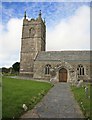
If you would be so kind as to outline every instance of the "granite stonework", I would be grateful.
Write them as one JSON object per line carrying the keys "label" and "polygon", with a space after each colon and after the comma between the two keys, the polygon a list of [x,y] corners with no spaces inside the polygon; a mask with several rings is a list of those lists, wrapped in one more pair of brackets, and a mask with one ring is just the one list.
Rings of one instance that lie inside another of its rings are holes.
{"label": "granite stonework", "polygon": [[[41,11],[37,19],[32,19],[30,20],[26,19],[26,14],[25,14],[23,22],[22,33],[21,46],[21,50],[20,67],[20,75],[25,76],[29,76],[37,79],[50,80],[51,80],[53,76],[50,73],[48,74],[45,73],[46,69],[46,65],[50,65],[52,67],[49,69],[53,69],[55,72],[56,73],[54,77],[55,77],[58,83],[60,80],[60,70],[64,68],[67,72],[67,78],[66,82],[75,82],[82,79],[82,80],[87,79],[85,80],[92,78],[91,74],[90,73],[90,69],[92,66],[92,62],[90,59],[90,51],[53,51],[45,51],[46,41],[46,28],[45,21],[42,20],[41,15]],[[77,67],[81,64],[83,71],[84,72],[79,74],[78,71],[80,68]]]}

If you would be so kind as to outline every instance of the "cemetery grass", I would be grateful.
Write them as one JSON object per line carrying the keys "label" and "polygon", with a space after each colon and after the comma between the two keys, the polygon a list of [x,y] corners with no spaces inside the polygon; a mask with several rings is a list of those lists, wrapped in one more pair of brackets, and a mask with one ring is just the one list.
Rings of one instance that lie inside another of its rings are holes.
{"label": "cemetery grass", "polygon": [[2,81],[3,83],[2,87],[3,85],[2,95],[3,93],[2,100],[3,100],[2,107],[3,105],[2,110],[2,117],[5,118],[19,118],[21,115],[25,113],[22,107],[22,106],[24,103],[28,106],[28,110],[32,109],[43,97],[48,91],[52,86],[52,84],[44,82],[41,82],[29,80],[23,80],[12,78],[7,77],[3,77]]}
{"label": "cemetery grass", "polygon": [[92,87],[89,83],[87,86],[88,86],[88,97],[86,96],[85,91],[85,86],[83,87],[79,87],[79,88],[75,86],[71,86],[71,88],[75,98],[77,101],[80,107],[83,112],[83,113],[86,118],[90,118],[91,117],[90,114],[91,116],[90,111],[92,111],[92,107],[91,109],[90,104],[91,99],[90,95],[91,97],[90,93],[92,92],[90,92],[92,88],[90,87]]}

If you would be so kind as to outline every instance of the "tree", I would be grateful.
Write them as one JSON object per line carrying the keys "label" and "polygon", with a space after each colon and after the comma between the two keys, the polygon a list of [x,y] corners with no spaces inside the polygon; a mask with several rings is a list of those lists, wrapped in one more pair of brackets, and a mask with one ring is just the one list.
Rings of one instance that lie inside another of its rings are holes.
{"label": "tree", "polygon": [[9,69],[5,67],[2,67],[2,73],[9,73]]}
{"label": "tree", "polygon": [[17,62],[13,64],[12,67],[14,71],[15,72],[19,72],[20,66],[20,64],[21,63]]}

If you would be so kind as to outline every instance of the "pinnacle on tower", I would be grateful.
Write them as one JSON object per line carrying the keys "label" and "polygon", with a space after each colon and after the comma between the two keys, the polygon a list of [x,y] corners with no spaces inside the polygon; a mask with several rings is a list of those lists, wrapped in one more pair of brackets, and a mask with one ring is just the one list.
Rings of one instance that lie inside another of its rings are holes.
{"label": "pinnacle on tower", "polygon": [[42,20],[41,15],[41,9],[39,12],[38,20],[42,21],[40,20]]}
{"label": "pinnacle on tower", "polygon": [[41,17],[41,9],[39,12],[39,17]]}
{"label": "pinnacle on tower", "polygon": [[24,13],[24,19],[26,19],[26,10]]}

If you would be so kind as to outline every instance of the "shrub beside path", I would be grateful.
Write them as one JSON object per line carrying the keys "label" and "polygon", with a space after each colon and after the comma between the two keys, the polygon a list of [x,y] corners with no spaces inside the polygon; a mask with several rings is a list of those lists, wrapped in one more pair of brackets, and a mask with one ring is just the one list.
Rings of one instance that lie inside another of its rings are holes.
{"label": "shrub beside path", "polygon": [[30,110],[20,117],[23,118],[84,118],[84,117],[81,110],[80,111],[80,106],[79,108],[78,104],[74,98],[74,97],[71,91],[70,87],[68,83],[57,83],[47,94],[42,100],[42,101],[35,106],[32,110]]}

